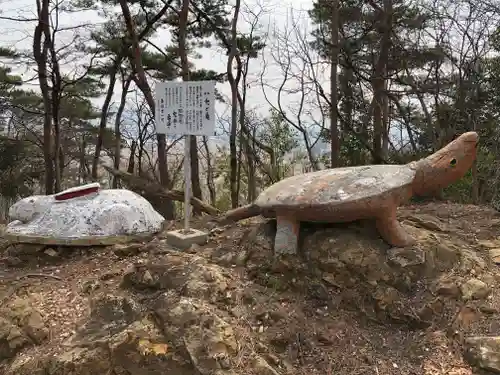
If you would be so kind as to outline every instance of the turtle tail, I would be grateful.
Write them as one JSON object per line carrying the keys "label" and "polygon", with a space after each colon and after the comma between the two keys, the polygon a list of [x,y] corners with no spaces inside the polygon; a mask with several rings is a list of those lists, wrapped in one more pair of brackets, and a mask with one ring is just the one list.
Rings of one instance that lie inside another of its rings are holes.
{"label": "turtle tail", "polygon": [[244,206],[233,209],[228,211],[223,215],[216,220],[219,225],[226,225],[230,223],[235,222],[252,217],[260,215],[261,211],[260,207],[257,205],[252,203]]}

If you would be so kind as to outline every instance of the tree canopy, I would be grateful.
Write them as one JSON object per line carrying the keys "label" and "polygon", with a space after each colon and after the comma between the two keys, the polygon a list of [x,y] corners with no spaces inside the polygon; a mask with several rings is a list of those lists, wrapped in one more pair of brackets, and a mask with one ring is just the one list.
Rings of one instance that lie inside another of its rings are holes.
{"label": "tree canopy", "polygon": [[[216,80],[216,137],[190,137],[191,152],[192,190],[196,197],[224,209],[252,201],[264,187],[289,175],[329,167],[383,163],[405,163],[435,151],[461,133],[473,129],[481,134],[479,158],[468,176],[443,191],[441,196],[459,201],[495,204],[500,199],[498,166],[500,65],[500,9],[492,2],[452,2],[448,0],[415,2],[404,0],[313,0],[307,10],[299,11],[282,4],[266,4],[248,0],[173,1],[75,0],[38,0],[33,4],[34,24],[10,12],[8,3],[0,12],[1,21],[28,30],[32,38],[22,46],[0,45],[0,196],[12,200],[35,192],[50,193],[92,180],[119,187],[118,180],[101,167],[103,163],[158,182],[167,189],[182,188],[183,139],[174,134],[156,134],[154,88],[157,81],[192,80]],[[176,206],[169,201],[163,204],[165,216],[175,218]],[[89,15],[101,21],[90,24],[83,22]]]}

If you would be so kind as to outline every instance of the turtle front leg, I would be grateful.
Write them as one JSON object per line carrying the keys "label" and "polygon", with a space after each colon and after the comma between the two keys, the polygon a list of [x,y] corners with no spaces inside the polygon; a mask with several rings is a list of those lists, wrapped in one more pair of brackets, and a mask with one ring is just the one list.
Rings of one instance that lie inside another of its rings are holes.
{"label": "turtle front leg", "polygon": [[415,239],[409,234],[405,230],[399,222],[398,223],[396,212],[396,206],[387,210],[384,210],[383,214],[376,218],[376,226],[379,233],[383,239],[391,245],[395,247],[403,247],[411,245],[415,243]]}
{"label": "turtle front leg", "polygon": [[298,241],[299,237],[300,223],[291,217],[277,215],[276,218],[277,225],[277,229],[275,237],[274,248],[275,255],[294,254],[298,253]]}

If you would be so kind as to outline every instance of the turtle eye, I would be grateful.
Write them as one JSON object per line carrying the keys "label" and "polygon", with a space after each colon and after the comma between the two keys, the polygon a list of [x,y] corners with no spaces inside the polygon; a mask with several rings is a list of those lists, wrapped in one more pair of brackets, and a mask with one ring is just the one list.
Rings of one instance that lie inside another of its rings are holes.
{"label": "turtle eye", "polygon": [[453,167],[455,167],[457,163],[457,161],[454,157],[450,162],[450,166]]}

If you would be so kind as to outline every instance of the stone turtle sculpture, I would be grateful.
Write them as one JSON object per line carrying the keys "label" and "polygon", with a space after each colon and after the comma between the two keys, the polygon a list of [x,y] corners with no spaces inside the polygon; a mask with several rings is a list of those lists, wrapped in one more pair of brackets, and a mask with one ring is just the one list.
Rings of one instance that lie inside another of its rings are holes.
{"label": "stone turtle sculpture", "polygon": [[381,237],[392,246],[401,247],[411,245],[415,241],[397,221],[396,215],[397,207],[408,200],[414,195],[422,195],[444,187],[461,178],[472,165],[476,157],[478,134],[474,132],[468,132],[461,135],[443,148],[426,158],[403,165],[376,165],[349,167],[323,170],[290,177],[280,181],[266,189],[260,194],[254,203],[229,211],[217,221],[220,225],[259,215],[277,220],[277,230],[274,247],[276,254],[297,253],[300,221],[334,223],[347,222],[363,219],[374,219]]}
{"label": "stone turtle sculpture", "polygon": [[151,236],[161,230],[164,219],[151,205],[145,198],[129,190],[123,189],[113,189],[101,190],[99,183],[93,183],[72,188],[53,195],[37,195],[23,198],[9,208],[9,217],[12,221],[7,225],[4,237],[13,242],[73,246],[89,246],[108,245],[127,242]]}

